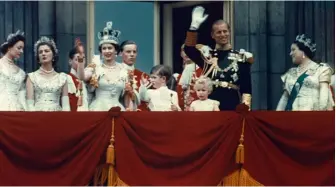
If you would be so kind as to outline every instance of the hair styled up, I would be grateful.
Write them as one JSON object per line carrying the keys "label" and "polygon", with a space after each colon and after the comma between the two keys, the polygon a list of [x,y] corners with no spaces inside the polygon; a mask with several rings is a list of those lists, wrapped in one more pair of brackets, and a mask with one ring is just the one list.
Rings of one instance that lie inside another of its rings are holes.
{"label": "hair styled up", "polygon": [[3,43],[0,47],[0,52],[4,55],[8,52],[9,48],[13,47],[16,43],[20,41],[25,42],[25,39],[23,31],[22,34],[19,29],[16,33],[9,34],[7,38],[6,42]]}
{"label": "hair styled up", "polygon": [[293,43],[296,44],[299,49],[304,52],[304,53],[307,57],[311,59],[314,58],[316,49],[316,45],[311,39],[307,37],[303,34],[302,35],[298,35]]}
{"label": "hair styled up", "polygon": [[55,69],[58,58],[58,50],[54,41],[54,40],[45,36],[43,36],[35,43],[34,48],[35,57],[38,63],[39,61],[39,48],[44,45],[48,46],[51,50],[53,54],[52,65]]}

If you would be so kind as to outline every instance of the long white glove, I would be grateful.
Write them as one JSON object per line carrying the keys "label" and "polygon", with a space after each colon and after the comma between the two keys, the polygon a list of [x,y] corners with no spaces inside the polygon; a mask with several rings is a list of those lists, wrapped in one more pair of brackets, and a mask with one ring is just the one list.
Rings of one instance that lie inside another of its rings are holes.
{"label": "long white glove", "polygon": [[35,109],[34,105],[35,101],[33,100],[28,99],[27,102],[27,110],[30,111],[35,111]]}
{"label": "long white glove", "polygon": [[198,6],[194,8],[192,12],[192,21],[190,26],[190,30],[198,30],[201,24],[207,19],[208,15],[204,15],[204,10],[205,10],[202,6]]}
{"label": "long white glove", "polygon": [[62,111],[70,111],[70,107],[69,98],[68,96],[62,96]]}

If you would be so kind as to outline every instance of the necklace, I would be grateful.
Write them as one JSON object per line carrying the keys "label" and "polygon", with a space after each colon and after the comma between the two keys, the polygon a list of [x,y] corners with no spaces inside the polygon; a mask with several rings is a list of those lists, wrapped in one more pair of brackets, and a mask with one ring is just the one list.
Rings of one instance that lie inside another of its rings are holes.
{"label": "necklace", "polygon": [[49,74],[54,72],[54,68],[53,68],[49,71],[44,69],[41,67],[40,66],[40,71],[41,71],[46,74]]}
{"label": "necklace", "polygon": [[116,63],[111,66],[109,66],[104,63],[102,64],[105,68],[110,69],[115,69],[116,67]]}
{"label": "necklace", "polygon": [[298,73],[300,74],[306,71],[308,68],[311,62],[311,61],[307,62],[306,64],[300,65],[298,67]]}
{"label": "necklace", "polygon": [[9,58],[6,56],[4,56],[5,62],[10,65],[15,65],[13,60]]}

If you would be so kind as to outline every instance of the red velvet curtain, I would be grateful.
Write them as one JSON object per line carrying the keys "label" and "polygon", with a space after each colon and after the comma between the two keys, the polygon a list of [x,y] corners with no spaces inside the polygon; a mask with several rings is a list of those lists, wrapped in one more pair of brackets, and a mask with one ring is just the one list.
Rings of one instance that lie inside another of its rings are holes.
{"label": "red velvet curtain", "polygon": [[[243,118],[245,118],[244,135],[245,162],[242,166],[256,180],[264,185],[334,185],[334,130],[335,118],[333,112],[251,112],[246,115],[234,112],[121,112],[115,123],[115,135],[116,169],[121,180],[130,185],[217,185],[223,178],[239,168],[235,161],[235,155],[243,127]],[[94,173],[95,169],[105,152],[111,136],[111,117],[119,114],[112,113],[83,113],[79,112],[73,113],[60,112],[56,113],[28,113],[0,113],[0,185],[86,185]]]}
{"label": "red velvet curtain", "polygon": [[41,112],[32,113],[16,112],[0,113],[0,185],[10,186],[11,185],[29,186],[46,185],[58,186],[67,185],[87,185],[93,174],[101,156],[106,150],[110,136],[111,130],[111,117],[106,113]]}

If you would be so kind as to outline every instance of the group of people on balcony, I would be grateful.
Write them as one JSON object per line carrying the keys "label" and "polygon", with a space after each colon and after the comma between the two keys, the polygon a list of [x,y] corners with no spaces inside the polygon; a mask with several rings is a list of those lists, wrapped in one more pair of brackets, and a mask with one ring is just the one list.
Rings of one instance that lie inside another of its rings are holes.
{"label": "group of people on balcony", "polygon": [[[253,54],[242,49],[238,51],[232,49],[230,42],[230,25],[221,19],[213,23],[211,35],[217,44],[212,48],[206,45],[197,44],[198,28],[206,20],[208,15],[204,15],[204,8],[197,6],[192,13],[192,21],[185,42],[181,48],[181,56],[183,60],[183,73],[179,75],[173,74],[171,66],[157,65],[152,68],[149,75],[135,68],[138,45],[133,41],[129,40],[119,43],[119,37],[121,32],[112,28],[112,22],[108,22],[103,31],[98,34],[100,55],[95,55],[92,60],[86,60],[84,47],[80,40],[76,40],[75,46],[69,53],[69,64],[71,68],[68,74],[56,72],[54,68],[58,60],[58,49],[53,39],[43,36],[34,44],[34,53],[36,61],[40,65],[39,69],[27,75],[15,62],[23,52],[25,41],[24,35],[19,31],[9,35],[6,42],[1,45],[2,58],[0,60],[0,111],[107,111],[113,107],[120,107],[122,111],[217,111],[234,110],[238,104],[243,103],[251,109],[252,92],[250,68],[253,63]],[[290,111],[298,111],[333,110],[334,102],[331,89],[333,69],[327,64],[312,61],[317,46],[304,35],[298,35],[291,46],[290,55],[295,66],[287,71],[282,77],[284,91],[277,106],[277,110]],[[122,56],[122,63],[116,62],[116,56]]]}

